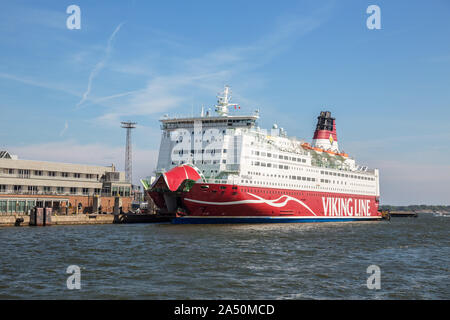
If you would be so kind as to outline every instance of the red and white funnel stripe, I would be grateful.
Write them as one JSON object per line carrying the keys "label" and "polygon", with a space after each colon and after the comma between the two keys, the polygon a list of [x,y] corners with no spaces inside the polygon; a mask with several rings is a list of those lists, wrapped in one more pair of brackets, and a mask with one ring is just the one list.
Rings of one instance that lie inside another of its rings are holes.
{"label": "red and white funnel stripe", "polygon": [[337,137],[336,128],[335,118],[331,118],[331,113],[328,111],[322,111],[319,116],[315,132],[313,137],[312,146],[326,150],[330,150],[335,152],[339,152],[338,145],[338,141]]}

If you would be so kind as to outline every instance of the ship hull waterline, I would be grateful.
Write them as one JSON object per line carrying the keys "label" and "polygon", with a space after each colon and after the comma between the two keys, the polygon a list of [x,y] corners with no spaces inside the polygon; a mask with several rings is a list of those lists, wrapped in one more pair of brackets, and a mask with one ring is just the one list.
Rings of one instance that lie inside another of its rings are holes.
{"label": "ship hull waterline", "polygon": [[[175,224],[220,224],[243,223],[302,223],[368,221],[378,221],[383,218],[378,210],[378,199],[374,196],[368,196],[348,194],[316,192],[312,191],[269,188],[246,186],[237,186],[233,185],[196,183],[189,192],[171,192],[172,200],[178,205],[175,211],[178,216],[171,221]],[[149,195],[155,202],[158,207],[167,209],[167,192],[155,191],[149,191]]]}

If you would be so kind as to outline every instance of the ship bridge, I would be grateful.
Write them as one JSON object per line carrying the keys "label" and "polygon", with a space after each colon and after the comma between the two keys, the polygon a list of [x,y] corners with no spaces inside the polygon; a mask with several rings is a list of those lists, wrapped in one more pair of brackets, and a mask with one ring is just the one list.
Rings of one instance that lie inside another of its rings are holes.
{"label": "ship bridge", "polygon": [[208,128],[213,127],[219,127],[224,129],[229,128],[252,128],[256,126],[256,122],[259,117],[258,115],[241,116],[235,115],[229,115],[225,116],[216,116],[212,117],[206,116],[163,119],[159,120],[162,124],[160,129],[166,130],[194,128],[194,124],[201,123],[202,127]]}
{"label": "ship bridge", "polygon": [[182,129],[193,127],[195,123],[196,125],[200,124],[204,127],[238,128],[251,128],[256,126],[256,122],[259,117],[259,110],[256,110],[253,115],[238,115],[230,114],[230,107],[237,111],[241,107],[235,103],[231,103],[231,89],[226,85],[224,91],[217,96],[218,98],[217,105],[215,105],[215,116],[211,115],[211,110],[204,112],[203,107],[202,109],[200,117],[194,117],[168,118],[167,114],[160,122],[162,123],[161,129],[166,130],[184,128]]}

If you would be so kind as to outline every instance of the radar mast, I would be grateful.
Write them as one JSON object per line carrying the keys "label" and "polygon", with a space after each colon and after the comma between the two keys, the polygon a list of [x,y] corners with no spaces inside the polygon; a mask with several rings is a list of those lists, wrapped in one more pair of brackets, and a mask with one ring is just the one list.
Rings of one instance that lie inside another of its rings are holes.
{"label": "radar mast", "polygon": [[220,115],[221,116],[227,116],[229,111],[228,107],[232,106],[236,106],[239,104],[234,104],[230,103],[231,101],[231,90],[230,88],[227,84],[224,88],[224,91],[217,96],[218,100],[216,105],[215,108],[216,113]]}

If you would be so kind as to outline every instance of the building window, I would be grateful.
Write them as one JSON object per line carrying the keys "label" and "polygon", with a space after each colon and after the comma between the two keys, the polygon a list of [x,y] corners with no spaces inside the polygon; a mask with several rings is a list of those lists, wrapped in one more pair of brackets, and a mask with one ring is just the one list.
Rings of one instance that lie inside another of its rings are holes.
{"label": "building window", "polygon": [[37,170],[33,172],[35,173],[34,174],[37,176],[42,176],[42,171],[41,170]]}
{"label": "building window", "polygon": [[0,213],[6,213],[7,211],[7,201],[5,200],[0,200]]}
{"label": "building window", "polygon": [[56,172],[52,171],[49,171],[48,174],[48,176],[54,176],[52,177],[56,176]]}
{"label": "building window", "polygon": [[87,188],[83,188],[82,191],[84,195],[88,195],[89,191],[89,189]]}
{"label": "building window", "polygon": [[47,186],[44,186],[43,189],[43,191],[47,193],[51,192],[51,187]]}
{"label": "building window", "polygon": [[76,178],[80,178],[81,176],[81,174],[79,173],[74,173],[74,177]]}
{"label": "building window", "polygon": [[62,172],[61,175],[63,177],[69,177],[69,173],[65,172]]}
{"label": "building window", "polygon": [[77,188],[73,187],[70,188],[70,193],[72,194],[76,194],[77,192]]}
{"label": "building window", "polygon": [[30,170],[25,170],[19,169],[18,174],[19,172],[19,177],[22,178],[29,178],[30,176]]}
{"label": "building window", "polygon": [[20,185],[14,185],[14,191],[17,192],[21,192],[22,190],[22,186]]}
{"label": "building window", "polygon": [[57,187],[56,189],[58,194],[63,194],[64,192],[64,187]]}
{"label": "building window", "polygon": [[6,185],[0,185],[0,193],[5,193],[6,191]]}

